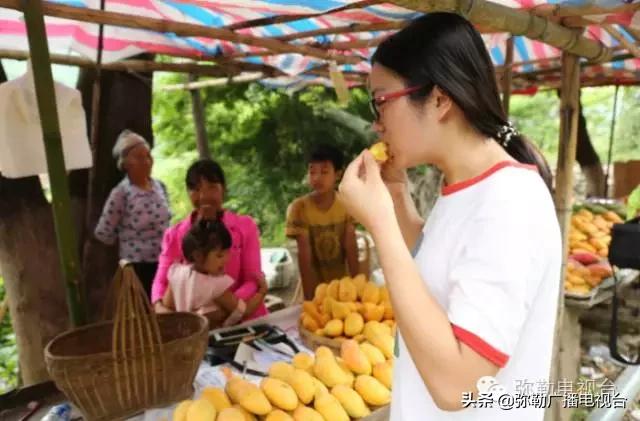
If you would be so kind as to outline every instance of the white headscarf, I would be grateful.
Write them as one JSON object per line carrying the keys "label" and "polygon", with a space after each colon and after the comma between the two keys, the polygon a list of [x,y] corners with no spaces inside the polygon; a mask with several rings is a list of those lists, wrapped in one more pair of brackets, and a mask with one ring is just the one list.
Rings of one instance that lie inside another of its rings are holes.
{"label": "white headscarf", "polygon": [[120,133],[113,149],[113,155],[116,160],[117,158],[117,165],[118,169],[123,170],[122,165],[125,158],[129,151],[133,149],[136,146],[141,145],[145,145],[150,150],[150,146],[148,143],[143,137],[132,131],[125,129]]}

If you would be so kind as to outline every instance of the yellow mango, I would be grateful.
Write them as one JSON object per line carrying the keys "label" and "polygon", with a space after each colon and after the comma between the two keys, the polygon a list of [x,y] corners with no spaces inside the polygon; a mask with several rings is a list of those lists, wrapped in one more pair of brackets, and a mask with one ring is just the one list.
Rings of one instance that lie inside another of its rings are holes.
{"label": "yellow mango", "polygon": [[360,343],[366,340],[364,334],[359,334],[355,336],[354,335],[353,339]]}
{"label": "yellow mango", "polygon": [[338,293],[338,297],[339,301],[344,302],[351,302],[356,301],[358,297],[357,294],[357,289],[349,277],[344,277],[346,278],[341,279],[339,285]]}
{"label": "yellow mango", "polygon": [[314,398],[320,395],[324,394],[329,393],[329,391],[325,385],[318,379],[315,377],[311,377],[313,378],[315,390],[314,391]]}
{"label": "yellow mango", "polygon": [[314,407],[317,412],[320,413],[325,420],[336,421],[348,421],[350,420],[349,416],[336,397],[328,393],[315,398],[314,403]]}
{"label": "yellow mango", "polygon": [[322,329],[317,329],[314,333],[315,335],[320,336],[324,336],[324,329],[320,328]]}
{"label": "yellow mango", "polygon": [[352,312],[346,317],[344,324],[344,332],[346,336],[351,337],[355,336],[361,333],[364,327],[364,320],[361,314],[356,312]]}
{"label": "yellow mango", "polygon": [[279,361],[272,364],[269,369],[268,373],[269,377],[285,381],[289,376],[293,374],[295,369],[292,365],[281,361]]}
{"label": "yellow mango", "polygon": [[287,382],[295,391],[300,401],[304,404],[309,404],[313,400],[315,393],[315,384],[312,375],[306,371],[301,369],[295,369],[293,373],[288,377]]}
{"label": "yellow mango", "polygon": [[174,421],[187,421],[187,412],[189,408],[193,402],[192,400],[186,400],[184,401],[183,401],[178,405],[174,411],[172,419]]}
{"label": "yellow mango", "polygon": [[315,352],[315,356],[316,360],[319,358],[328,357],[332,357],[335,355],[334,354],[331,350],[331,349],[325,346],[320,346],[316,348]]}
{"label": "yellow mango", "polygon": [[368,331],[365,330],[365,335],[368,341],[373,345],[382,351],[383,355],[388,359],[393,357],[394,345],[394,340],[392,336],[379,328],[377,329],[372,329]]}
{"label": "yellow mango", "polygon": [[355,377],[344,361],[341,357],[336,357],[336,361],[338,365],[346,375],[347,376],[345,381],[340,383],[347,385],[351,387],[353,384]]}
{"label": "yellow mango", "polygon": [[321,414],[315,410],[311,408],[304,406],[299,406],[293,413],[294,421],[325,421]]}
{"label": "yellow mango", "polygon": [[207,400],[203,399],[199,399],[195,401],[188,407],[186,415],[186,421],[211,421],[215,420],[216,416],[216,410],[214,406]]}
{"label": "yellow mango", "polygon": [[391,336],[391,326],[385,323],[380,323],[378,326],[379,330],[384,333],[390,336]]}
{"label": "yellow mango", "polygon": [[387,300],[382,300],[382,305],[384,306],[384,310],[383,319],[386,320],[393,320],[394,318],[394,313],[393,308],[391,302]]}
{"label": "yellow mango", "polygon": [[385,311],[385,306],[381,304],[374,304],[366,301],[363,305],[363,316],[366,321],[374,321],[379,322],[383,319]]}
{"label": "yellow mango", "polygon": [[379,286],[380,296],[380,302],[389,301],[390,303],[390,297],[389,292],[386,286],[381,286],[380,288]]}
{"label": "yellow mango", "polygon": [[378,380],[386,387],[391,390],[392,388],[393,374],[393,370],[391,362],[386,361],[381,363],[376,364],[373,368],[373,376]]}
{"label": "yellow mango", "polygon": [[202,392],[201,399],[206,399],[212,404],[213,404],[217,412],[221,411],[232,406],[230,401],[223,389],[215,387],[206,387]]}
{"label": "yellow mango", "polygon": [[324,332],[326,336],[331,337],[336,337],[342,335],[343,331],[343,321],[338,319],[333,319],[328,322],[324,328]]}
{"label": "yellow mango", "polygon": [[234,408],[237,409],[243,417],[244,421],[257,421],[257,420],[256,416],[246,410],[239,405],[234,405],[233,409]]}
{"label": "yellow mango", "polygon": [[303,312],[301,317],[301,321],[302,327],[303,327],[309,331],[314,332],[319,329],[320,329],[320,327],[317,323],[314,318],[307,314]]}
{"label": "yellow mango", "polygon": [[308,315],[312,317],[316,322],[319,327],[323,327],[329,321],[329,316],[321,313],[315,304],[311,301],[303,301],[303,312]]}
{"label": "yellow mango", "polygon": [[364,303],[378,304],[380,300],[380,288],[374,283],[370,281],[365,285],[361,301]]}
{"label": "yellow mango", "polygon": [[353,283],[356,287],[358,299],[362,297],[362,293],[367,282],[367,277],[363,274],[359,274],[352,278]]}
{"label": "yellow mango", "polygon": [[384,386],[381,382],[372,376],[364,375],[359,375],[355,381],[355,389],[362,397],[367,404],[375,406],[382,406],[388,404],[391,399],[391,393],[389,389]]}
{"label": "yellow mango", "polygon": [[381,350],[374,346],[368,342],[360,343],[360,347],[363,352],[369,360],[372,366],[374,366],[379,363],[383,362],[386,360],[384,355]]}
{"label": "yellow mango", "polygon": [[339,280],[333,280],[328,285],[326,293],[327,297],[333,298],[334,300],[338,300],[339,292]]}
{"label": "yellow mango", "polygon": [[324,299],[327,295],[327,291],[328,285],[327,283],[321,283],[315,288],[314,298],[313,300],[316,305],[319,305]]}
{"label": "yellow mango", "polygon": [[344,320],[351,312],[350,306],[346,303],[334,300],[331,300],[331,314],[334,319]]}
{"label": "yellow mango", "polygon": [[313,373],[313,365],[315,359],[313,355],[304,352],[300,352],[293,356],[292,363],[293,367],[299,369],[305,370],[311,374]]}
{"label": "yellow mango", "polygon": [[290,415],[285,412],[281,410],[275,410],[266,416],[265,421],[294,421],[294,420]]}
{"label": "yellow mango", "polygon": [[349,370],[356,374],[371,374],[372,366],[367,356],[361,349],[358,343],[354,340],[346,340],[341,345],[341,356]]}
{"label": "yellow mango", "polygon": [[[325,385],[330,388],[338,384],[352,384],[353,380],[351,373],[346,373],[340,366],[331,351],[327,347],[319,347],[316,351],[316,360],[314,366],[314,375]],[[320,349],[326,348],[326,351]]]}
{"label": "yellow mango", "polygon": [[231,407],[232,408],[227,408],[221,411],[215,421],[246,421],[245,415],[242,411],[237,408]]}
{"label": "yellow mango", "polygon": [[272,411],[272,407],[269,401],[259,387],[245,380],[238,377],[234,377],[227,381],[225,390],[232,401],[253,414],[260,415],[265,415]]}
{"label": "yellow mango", "polygon": [[376,161],[380,163],[383,163],[389,159],[387,148],[387,144],[382,141],[380,141],[369,147],[370,154],[371,153]]}
{"label": "yellow mango", "polygon": [[344,385],[338,385],[331,389],[331,394],[336,397],[336,398],[351,418],[361,418],[370,414],[371,412],[360,395],[352,388]]}
{"label": "yellow mango", "polygon": [[261,381],[261,388],[265,395],[272,404],[281,409],[291,411],[295,409],[299,404],[298,397],[294,389],[287,383],[279,379],[267,377]]}
{"label": "yellow mango", "polygon": [[319,310],[321,314],[330,317],[331,313],[331,304],[333,300],[332,298],[327,295],[323,300],[321,305],[319,306]]}

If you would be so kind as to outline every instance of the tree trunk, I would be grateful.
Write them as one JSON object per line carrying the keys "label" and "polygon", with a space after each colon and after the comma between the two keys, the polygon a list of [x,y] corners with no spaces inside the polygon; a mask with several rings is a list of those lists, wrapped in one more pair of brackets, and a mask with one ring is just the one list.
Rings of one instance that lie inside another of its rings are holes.
{"label": "tree trunk", "polygon": [[[48,376],[43,357],[43,350],[49,340],[69,326],[64,290],[58,258],[51,208],[43,193],[39,179],[35,177],[8,179],[0,176],[0,247],[0,273],[4,278],[9,306],[19,352],[19,364],[23,384],[28,385],[46,380]],[[0,83],[6,81],[6,76],[0,63]]]}
{"label": "tree trunk", "polygon": [[[603,170],[601,161],[591,141],[583,111],[581,100],[579,104],[578,127],[578,135],[577,142],[576,159],[586,180],[586,197],[600,197],[604,196],[605,179],[605,175]],[[558,98],[561,94],[561,90],[557,90]]]}
{"label": "tree trunk", "polygon": [[[206,121],[204,111],[204,106],[199,89],[191,89],[190,91],[193,117],[195,130],[196,130],[196,144],[200,159],[201,158],[212,158],[209,146],[206,129]],[[189,82],[192,83],[197,81],[197,76],[193,74],[189,74]]]}
{"label": "tree trunk", "polygon": [[600,159],[595,150],[592,143],[587,129],[586,120],[583,113],[582,105],[580,102],[580,110],[578,124],[578,138],[577,143],[576,158],[586,179],[586,193],[587,197],[602,197],[604,193],[605,176]]}
{"label": "tree trunk", "polygon": [[[96,145],[94,145],[96,159],[92,168],[81,179],[73,180],[73,188],[78,196],[82,195],[86,204],[86,215],[80,237],[83,260],[83,284],[85,288],[89,321],[101,318],[106,294],[116,269],[118,257],[117,247],[109,247],[94,239],[93,232],[102,211],[103,206],[111,190],[123,177],[116,167],[112,152],[113,147],[118,136],[124,129],[129,129],[141,135],[153,146],[153,137],[151,119],[152,91],[152,73],[130,73],[102,70],[101,75],[101,87],[98,134]],[[77,86],[81,93],[89,128],[92,109],[93,82],[95,78],[95,71],[91,69],[83,69],[80,74]],[[153,56],[148,54],[135,57],[135,59],[153,60]]]}

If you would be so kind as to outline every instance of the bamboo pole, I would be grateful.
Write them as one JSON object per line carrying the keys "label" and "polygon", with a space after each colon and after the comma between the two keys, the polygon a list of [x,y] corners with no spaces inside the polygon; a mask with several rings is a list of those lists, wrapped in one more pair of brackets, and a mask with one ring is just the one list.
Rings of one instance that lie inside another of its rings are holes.
{"label": "bamboo pole", "polygon": [[[560,116],[560,139],[555,184],[554,200],[562,236],[562,246],[563,260],[559,283],[558,304],[555,329],[551,379],[553,383],[564,377],[564,373],[578,367],[567,367],[567,365],[578,364],[580,361],[575,361],[569,356],[572,350],[565,348],[563,338],[563,322],[565,317],[563,280],[565,276],[568,253],[568,237],[572,207],[573,189],[574,182],[573,175],[573,169],[575,162],[577,145],[580,84],[580,71],[579,60],[577,56],[564,52],[562,56],[562,78]],[[561,420],[564,416],[561,406],[561,399],[555,399],[550,410],[553,420]]]}
{"label": "bamboo pole", "polygon": [[323,35],[366,32],[377,31],[394,30],[401,29],[408,25],[409,21],[394,21],[390,22],[384,22],[369,24],[356,24],[330,28],[325,28],[300,32],[273,37],[275,39],[282,41],[291,41],[291,40],[307,38]]}
{"label": "bamboo pole", "polygon": [[[244,63],[238,63],[238,65],[204,65],[193,62],[177,63],[169,63],[141,60],[123,60],[114,62],[101,64],[103,70],[134,72],[160,72],[191,73],[202,76],[217,77],[223,77],[232,76],[240,73]],[[76,56],[71,56],[55,54],[50,54],[50,63],[88,68],[94,68],[96,63],[91,60]],[[16,60],[27,60],[30,56],[29,52],[13,50],[0,49],[0,58],[6,58]],[[272,69],[274,74],[279,73],[276,69]]]}
{"label": "bamboo pole", "polygon": [[[194,124],[196,131],[196,144],[199,155],[199,158],[211,158],[211,154],[207,137],[203,102],[198,89],[192,89],[190,91]],[[197,76],[193,75],[189,75],[189,82],[194,84],[197,80]]]}
{"label": "bamboo pole", "polygon": [[42,5],[41,0],[24,0],[23,6],[24,16],[31,55],[31,61],[39,114],[43,135],[43,139],[52,194],[52,206],[59,257],[65,286],[70,319],[74,326],[82,325],[85,321],[85,313],[80,295],[79,280],[79,261],[77,241],[73,217],[71,213],[71,204],[58,117],[53,78],[51,71]]}
{"label": "bamboo pole", "polygon": [[544,17],[579,17],[593,15],[601,15],[617,13],[626,13],[640,10],[640,3],[634,3],[630,4],[625,4],[613,7],[604,7],[595,5],[573,6],[544,4],[531,9],[531,13],[537,16]]}
{"label": "bamboo pole", "polygon": [[623,28],[634,38],[637,43],[640,43],[640,30],[638,29],[632,28],[627,26]]}
{"label": "bamboo pole", "polygon": [[514,42],[514,37],[512,36],[507,39],[506,45],[506,54],[504,68],[505,70],[502,76],[502,99],[503,109],[507,117],[509,117],[510,101],[512,86],[512,80],[513,70],[512,63],[513,65]]}
{"label": "bamboo pole", "polygon": [[240,22],[226,26],[224,29],[235,30],[262,26],[274,24],[280,24],[305,19],[324,16],[352,9],[359,9],[383,3],[387,0],[363,0],[352,3],[326,11],[316,13],[285,15],[279,15]]}
{"label": "bamboo pole", "polygon": [[342,42],[338,42],[320,43],[316,42],[307,44],[315,47],[330,50],[346,50],[366,48],[372,48],[376,47],[388,37],[386,36],[376,38]]}
{"label": "bamboo pole", "polygon": [[[266,48],[281,53],[295,53],[320,58],[326,60],[333,60],[342,64],[355,64],[361,62],[360,58],[352,56],[335,55],[322,50],[300,45],[289,44],[272,38],[260,38],[234,32],[229,30],[188,23],[170,21],[107,11],[101,11],[89,8],[68,6],[44,1],[42,8],[45,15],[85,22],[148,30],[161,33],[169,32],[179,36],[196,36],[227,41],[252,46]],[[20,11],[23,7],[20,0],[0,0],[0,7],[3,7]]]}
{"label": "bamboo pole", "polygon": [[258,73],[245,73],[232,77],[211,79],[179,84],[167,85],[161,87],[160,90],[166,91],[185,90],[199,89],[204,88],[222,86],[233,83],[242,83],[260,80],[266,76],[262,73],[256,72]]}
{"label": "bamboo pole", "polygon": [[637,58],[640,58],[640,47],[631,42],[621,33],[616,28],[609,24],[605,24],[601,26],[625,48],[632,54]]}
{"label": "bamboo pole", "polygon": [[574,31],[552,22],[545,18],[533,15],[525,10],[515,9],[485,0],[390,0],[391,2],[400,6],[427,13],[439,11],[459,13],[478,26],[499,32],[506,32],[516,35],[522,35],[535,40],[539,40],[569,53],[583,57],[596,62],[607,60],[611,55],[611,50],[601,43],[585,37]]}
{"label": "bamboo pole", "polygon": [[[536,70],[537,71],[519,73],[515,74],[514,77],[523,78],[533,78],[544,75],[556,73],[562,70],[562,65],[544,69]],[[603,62],[591,62],[581,61],[579,66],[583,69],[589,67],[627,60],[635,57],[632,54],[628,53],[614,55],[609,61]]]}

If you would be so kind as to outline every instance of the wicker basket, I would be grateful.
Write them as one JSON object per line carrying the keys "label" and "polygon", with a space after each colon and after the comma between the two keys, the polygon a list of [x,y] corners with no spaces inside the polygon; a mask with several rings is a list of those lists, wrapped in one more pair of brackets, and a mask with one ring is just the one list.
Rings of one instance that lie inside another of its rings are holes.
{"label": "wicker basket", "polygon": [[191,313],[174,313],[156,316],[131,266],[119,267],[114,281],[116,304],[115,318],[111,321],[93,324],[66,332],[53,339],[45,348],[45,359],[49,373],[59,389],[81,410],[87,420],[117,420],[124,419],[151,407],[164,406],[192,396],[194,378],[205,353],[208,334],[208,324],[205,318]]}
{"label": "wicker basket", "polygon": [[338,356],[340,355],[342,340],[317,335],[310,331],[305,328],[299,323],[298,328],[300,337],[304,345],[311,350],[315,351],[318,347],[323,346],[327,347],[332,350],[335,355]]}

